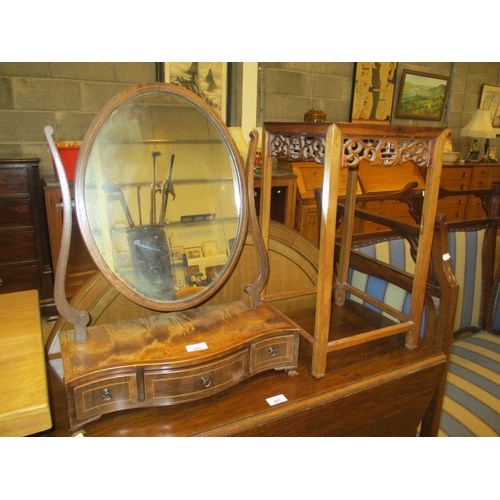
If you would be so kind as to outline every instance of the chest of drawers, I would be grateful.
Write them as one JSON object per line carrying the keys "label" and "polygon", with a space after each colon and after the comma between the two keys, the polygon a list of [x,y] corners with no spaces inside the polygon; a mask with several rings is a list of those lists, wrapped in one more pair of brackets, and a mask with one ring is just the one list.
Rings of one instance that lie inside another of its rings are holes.
{"label": "chest of drawers", "polygon": [[10,293],[33,289],[38,289],[41,307],[51,307],[53,303],[53,273],[51,265],[48,243],[47,228],[44,209],[38,159],[0,159],[0,293]]}

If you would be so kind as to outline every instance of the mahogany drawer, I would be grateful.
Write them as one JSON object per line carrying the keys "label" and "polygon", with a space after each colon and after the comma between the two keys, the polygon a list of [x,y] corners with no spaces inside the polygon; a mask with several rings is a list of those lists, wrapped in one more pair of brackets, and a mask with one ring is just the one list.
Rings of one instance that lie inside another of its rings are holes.
{"label": "mahogany drawer", "polygon": [[409,216],[409,208],[407,204],[403,202],[396,200],[385,200],[387,201],[373,202],[366,202],[366,210],[380,215],[384,215],[389,216],[395,218],[401,218]]}
{"label": "mahogany drawer", "polygon": [[19,195],[29,195],[29,174],[27,168],[2,168],[0,171],[0,196]]}
{"label": "mahogany drawer", "polygon": [[[369,221],[362,221],[362,233],[372,232],[385,231],[389,228],[382,224],[377,223]],[[413,217],[407,214],[406,216],[402,216],[396,217],[400,220],[411,224],[415,224]],[[386,214],[390,216],[392,214]]]}
{"label": "mahogany drawer", "polygon": [[0,199],[0,212],[1,216],[0,225],[1,228],[12,228],[33,227],[33,218],[30,198],[23,198],[21,199]]}
{"label": "mahogany drawer", "polygon": [[470,195],[467,205],[467,209],[466,213],[467,215],[467,219],[470,220],[485,218],[487,217],[486,213],[482,205],[481,199],[475,196]]}
{"label": "mahogany drawer", "polygon": [[108,412],[138,406],[137,376],[134,368],[134,371],[107,376],[104,378],[97,380],[89,378],[87,382],[79,381],[73,390],[74,394],[74,400],[77,418],[83,420],[98,416]]}
{"label": "mahogany drawer", "polygon": [[220,360],[193,368],[174,370],[148,368],[144,370],[145,405],[158,405],[173,404],[196,400],[221,392],[245,379],[247,375],[248,355],[248,350],[244,350]]}
{"label": "mahogany drawer", "polygon": [[37,262],[38,258],[37,256],[36,237],[34,231],[17,231],[19,232],[6,233],[0,234],[0,264],[5,264],[7,265],[19,263],[30,263]]}
{"label": "mahogany drawer", "polygon": [[0,289],[0,294],[33,289],[37,289],[39,293],[40,307],[45,309],[49,316],[55,313],[53,294],[53,277],[43,201],[41,181],[39,174],[39,158],[0,158],[0,278],[4,282]]}
{"label": "mahogany drawer", "polygon": [[299,344],[296,340],[298,333],[278,335],[271,338],[259,341],[252,344],[250,351],[250,373],[252,374],[267,369],[271,366],[279,369],[280,363],[289,367],[291,362],[297,361],[298,352],[295,347]]}
{"label": "mahogany drawer", "polygon": [[490,164],[484,165],[477,164],[479,165],[474,165],[473,170],[472,178],[470,186],[475,189],[489,189],[493,182],[497,182],[500,181],[500,166],[497,164]]}
{"label": "mahogany drawer", "polygon": [[11,293],[25,290],[40,289],[40,277],[39,270],[37,265],[29,265],[31,266],[8,267],[0,268],[0,293]]}
{"label": "mahogany drawer", "polygon": [[452,168],[443,168],[441,176],[440,185],[444,188],[452,191],[469,189],[470,182],[471,176],[471,167],[454,167]]}
{"label": "mahogany drawer", "polygon": [[446,215],[448,222],[462,220],[464,220],[468,202],[468,198],[467,194],[462,196],[450,196],[438,201],[437,212]]}

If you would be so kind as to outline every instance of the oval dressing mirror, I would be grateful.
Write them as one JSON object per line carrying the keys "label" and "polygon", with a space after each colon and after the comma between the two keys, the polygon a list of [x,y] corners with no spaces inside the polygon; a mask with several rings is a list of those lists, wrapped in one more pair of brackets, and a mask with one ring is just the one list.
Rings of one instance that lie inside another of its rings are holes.
{"label": "oval dressing mirror", "polygon": [[210,107],[198,96],[178,86],[160,83],[151,83],[132,87],[118,95],[100,112],[84,139],[78,160],[75,184],[75,202],[78,219],[84,240],[99,269],[120,292],[141,305],[160,311],[178,310],[197,305],[214,294],[222,285],[235,264],[242,247],[246,231],[247,210],[242,167],[237,150],[221,121]]}

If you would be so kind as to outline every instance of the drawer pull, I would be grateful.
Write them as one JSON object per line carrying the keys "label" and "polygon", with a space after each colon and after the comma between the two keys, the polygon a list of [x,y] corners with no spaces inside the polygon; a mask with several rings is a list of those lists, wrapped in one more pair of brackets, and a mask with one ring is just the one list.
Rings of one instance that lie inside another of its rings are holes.
{"label": "drawer pull", "polygon": [[201,378],[201,382],[204,388],[208,388],[212,385],[212,381],[211,380],[207,378],[202,376]]}
{"label": "drawer pull", "polygon": [[104,389],[102,397],[103,400],[108,401],[112,400],[112,396],[109,389],[107,388],[105,389]]}
{"label": "drawer pull", "polygon": [[3,284],[3,279],[0,278],[0,286],[4,285]]}
{"label": "drawer pull", "polygon": [[269,356],[272,357],[276,356],[277,353],[276,352],[274,348],[273,347],[269,347],[268,352],[269,352]]}

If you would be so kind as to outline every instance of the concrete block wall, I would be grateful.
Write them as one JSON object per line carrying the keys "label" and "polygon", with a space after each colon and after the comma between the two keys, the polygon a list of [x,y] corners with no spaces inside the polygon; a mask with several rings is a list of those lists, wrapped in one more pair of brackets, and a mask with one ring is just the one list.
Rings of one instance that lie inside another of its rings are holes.
{"label": "concrete block wall", "polygon": [[[82,140],[95,115],[111,97],[130,85],[155,80],[155,62],[138,63],[110,62],[88,63],[54,63],[44,62],[30,63],[0,62],[0,157],[37,157],[41,159],[41,173],[53,174],[53,167],[43,133],[44,125],[52,125],[55,130],[55,140]],[[459,137],[459,131],[467,122],[478,105],[482,84],[500,85],[500,63],[398,62],[392,124],[444,127],[450,128],[453,134],[454,149],[465,153],[469,139]],[[259,89],[258,125],[265,121],[303,121],[304,114],[311,108],[321,109],[326,113],[328,121],[346,121],[350,119],[355,63],[313,62],[261,62]],[[449,106],[440,122],[424,120],[408,120],[397,118],[394,113],[403,69],[412,70],[453,77]],[[241,63],[233,63],[230,96],[233,101],[230,125],[241,126]]]}
{"label": "concrete block wall", "polygon": [[45,125],[51,125],[55,129],[54,137],[55,141],[81,141],[97,113],[113,96],[130,85],[156,80],[155,62],[133,63],[99,62],[95,63],[13,62],[0,62],[0,157],[37,157],[41,159],[40,167],[42,175],[53,175],[53,166],[43,132]]}

